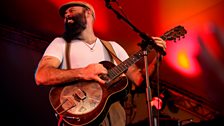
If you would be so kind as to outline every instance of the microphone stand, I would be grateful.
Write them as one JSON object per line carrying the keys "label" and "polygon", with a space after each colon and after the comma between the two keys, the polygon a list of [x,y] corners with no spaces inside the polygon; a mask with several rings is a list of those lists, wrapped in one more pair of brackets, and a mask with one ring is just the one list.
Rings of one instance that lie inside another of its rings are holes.
{"label": "microphone stand", "polygon": [[146,72],[145,74],[146,78],[146,94],[147,100],[148,114],[149,126],[153,126],[154,123],[153,122],[152,108],[151,103],[152,99],[151,90],[149,82],[148,64],[148,57],[147,59],[148,52],[146,48],[149,46],[151,47],[149,48],[153,48],[157,51],[162,55],[166,55],[166,53],[161,47],[157,46],[153,39],[144,33],[142,32],[138,29],[127,19],[111,6],[110,1],[106,0],[105,0],[106,6],[109,10],[110,9],[117,15],[118,19],[122,19],[124,21],[136,32],[137,32],[142,39],[142,42],[138,44],[142,49],[143,51],[144,60]]}

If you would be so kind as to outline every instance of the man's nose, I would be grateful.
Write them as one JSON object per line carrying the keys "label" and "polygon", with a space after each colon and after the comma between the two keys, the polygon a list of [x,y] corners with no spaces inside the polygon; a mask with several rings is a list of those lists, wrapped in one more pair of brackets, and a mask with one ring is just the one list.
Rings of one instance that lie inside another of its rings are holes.
{"label": "man's nose", "polygon": [[72,17],[72,14],[68,12],[66,14],[65,12],[64,18],[68,18]]}

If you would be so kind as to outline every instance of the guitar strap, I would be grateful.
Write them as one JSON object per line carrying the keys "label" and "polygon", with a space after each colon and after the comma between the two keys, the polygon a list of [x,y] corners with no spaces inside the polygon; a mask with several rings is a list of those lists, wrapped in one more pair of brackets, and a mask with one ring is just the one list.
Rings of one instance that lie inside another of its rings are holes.
{"label": "guitar strap", "polygon": [[[65,69],[70,69],[71,68],[70,61],[70,41],[67,41],[65,45],[65,58],[66,66],[67,68]],[[59,114],[58,117],[58,122],[57,126],[65,126],[65,125],[63,121],[63,115]]]}
{"label": "guitar strap", "polygon": [[65,47],[66,45],[65,50],[65,60],[67,69],[70,69],[71,68],[70,59],[70,42],[66,42],[66,43]]}
{"label": "guitar strap", "polygon": [[102,40],[101,39],[102,44],[106,47],[107,51],[109,52],[112,57],[112,60],[113,58],[116,62],[118,64],[122,62],[117,56],[112,46],[108,41]]}

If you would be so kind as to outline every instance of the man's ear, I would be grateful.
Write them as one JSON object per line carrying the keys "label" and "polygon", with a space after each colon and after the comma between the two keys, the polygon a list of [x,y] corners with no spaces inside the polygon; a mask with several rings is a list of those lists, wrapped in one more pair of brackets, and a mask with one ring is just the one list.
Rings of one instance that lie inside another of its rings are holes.
{"label": "man's ear", "polygon": [[91,16],[93,19],[94,21],[94,13],[89,9],[86,10],[87,16],[86,14],[87,17]]}
{"label": "man's ear", "polygon": [[92,11],[89,9],[86,10],[87,16],[92,16]]}

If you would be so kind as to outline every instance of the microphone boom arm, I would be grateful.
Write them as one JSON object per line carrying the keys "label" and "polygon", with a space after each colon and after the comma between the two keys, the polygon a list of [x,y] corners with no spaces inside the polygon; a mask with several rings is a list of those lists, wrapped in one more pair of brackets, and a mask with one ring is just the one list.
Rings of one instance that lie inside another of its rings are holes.
{"label": "microphone boom arm", "polygon": [[157,46],[153,39],[143,32],[141,31],[135,26],[126,18],[122,15],[116,10],[111,6],[110,1],[111,0],[107,1],[109,0],[104,0],[106,1],[105,4],[106,2],[106,7],[111,10],[117,15],[118,19],[121,19],[127,23],[134,31],[138,33],[139,36],[143,39],[142,43],[138,44],[140,45],[142,49],[143,49],[147,48],[145,46],[149,45],[153,45],[151,46],[162,55],[166,55],[166,53],[161,47]]}

